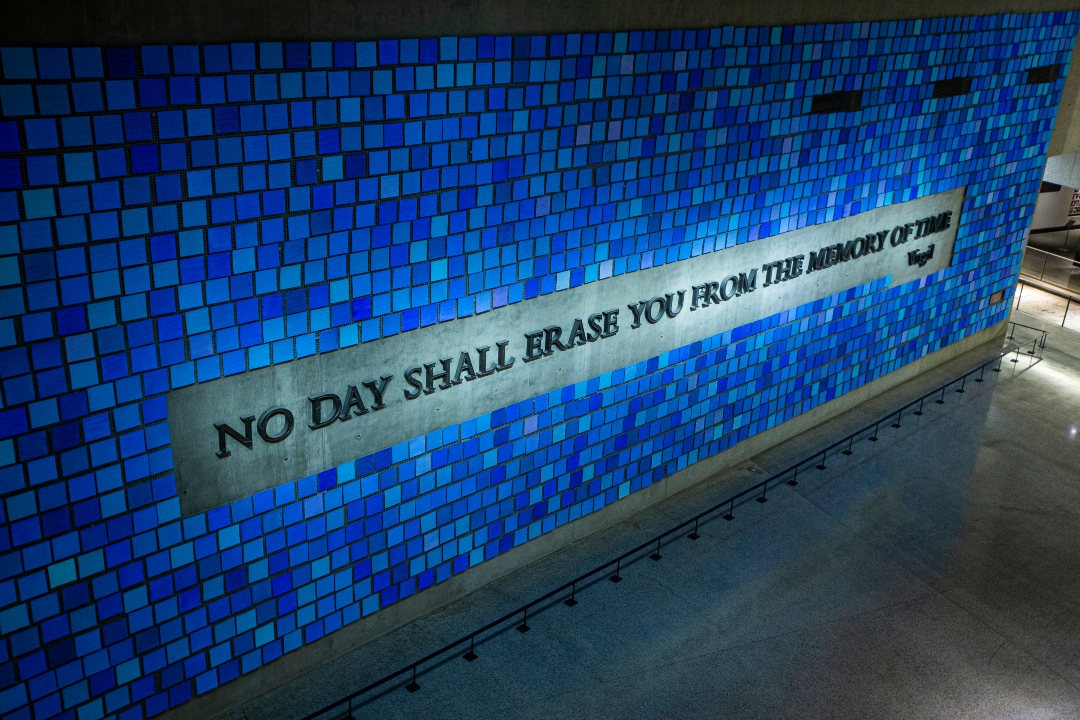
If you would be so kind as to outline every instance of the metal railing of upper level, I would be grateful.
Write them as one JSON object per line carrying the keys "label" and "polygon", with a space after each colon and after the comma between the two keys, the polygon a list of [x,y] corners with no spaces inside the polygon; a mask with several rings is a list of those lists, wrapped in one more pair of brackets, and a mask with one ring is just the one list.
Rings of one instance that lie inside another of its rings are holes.
{"label": "metal railing of upper level", "polygon": [[[557,604],[559,598],[568,608],[578,605],[577,588],[587,589],[606,578],[613,583],[621,582],[624,562],[628,564],[648,558],[654,561],[662,560],[660,552],[665,542],[670,543],[683,539],[698,540],[702,523],[720,519],[731,521],[735,519],[734,510],[745,502],[766,503],[769,488],[782,482],[796,487],[800,470],[811,468],[826,470],[829,456],[853,454],[855,439],[876,442],[883,427],[899,428],[906,414],[922,416],[928,400],[931,406],[945,404],[946,393],[951,388],[956,393],[964,393],[967,379],[974,377],[973,382],[982,384],[987,367],[993,372],[1000,372],[1003,362],[1019,363],[1021,356],[1030,357],[1029,364],[1041,359],[1048,331],[1009,321],[1008,344],[992,358],[821,449],[790,466],[706,509],[642,543],[475,629],[306,716],[303,720],[355,718],[356,709],[362,706],[364,695],[372,699],[375,690],[389,691],[408,680],[403,687],[411,693],[419,691],[421,668],[451,659],[454,652],[470,663],[478,659],[475,641],[483,636],[493,636],[514,627],[521,633],[529,632],[528,617]],[[1033,331],[1033,337],[1022,340],[1016,339],[1016,330],[1022,329]]]}
{"label": "metal railing of upper level", "polygon": [[1059,234],[1064,234],[1064,241],[1061,247],[1054,251],[1030,246],[1030,238],[1022,259],[1020,273],[1068,292],[1080,294],[1080,262],[1075,259],[1076,248],[1070,247],[1071,231],[1080,230],[1080,226],[1069,225],[1058,227],[1032,230],[1028,236]]}

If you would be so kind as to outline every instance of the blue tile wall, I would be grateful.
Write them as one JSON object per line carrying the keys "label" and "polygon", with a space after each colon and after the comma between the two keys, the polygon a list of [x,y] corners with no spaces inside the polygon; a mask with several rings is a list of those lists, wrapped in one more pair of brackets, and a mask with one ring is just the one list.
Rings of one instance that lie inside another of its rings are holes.
{"label": "blue tile wall", "polygon": [[[152,717],[411,595],[1003,319],[1008,304],[989,305],[989,295],[1014,283],[1080,15],[1063,13],[785,27],[553,36],[116,48],[2,48],[0,96],[0,713],[5,719]],[[899,288],[874,282],[493,412],[195,517],[179,517],[164,394],[169,390],[438,323],[960,186],[968,186],[952,268]],[[863,90],[859,112],[811,114],[811,96],[838,90]],[[966,95],[932,99],[933,81],[974,77]],[[1027,68],[1062,64],[1057,81],[1028,85]]]}

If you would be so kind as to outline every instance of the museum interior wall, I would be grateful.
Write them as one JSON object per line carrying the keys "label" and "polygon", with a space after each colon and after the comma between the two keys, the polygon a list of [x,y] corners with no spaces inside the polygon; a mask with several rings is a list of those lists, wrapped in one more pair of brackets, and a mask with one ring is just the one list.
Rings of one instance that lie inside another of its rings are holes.
{"label": "museum interior wall", "polygon": [[1003,321],[1008,310],[1080,19],[1070,12],[757,27],[348,41],[4,47],[0,53],[0,710],[4,718],[144,718],[182,706],[516,550],[765,432]]}

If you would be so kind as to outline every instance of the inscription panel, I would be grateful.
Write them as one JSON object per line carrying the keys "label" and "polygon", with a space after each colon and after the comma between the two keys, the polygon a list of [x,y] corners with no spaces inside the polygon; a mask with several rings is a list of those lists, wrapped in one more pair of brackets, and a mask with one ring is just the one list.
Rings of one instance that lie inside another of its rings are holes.
{"label": "inscription panel", "polygon": [[903,284],[949,266],[965,189],[960,189],[863,213],[857,216],[771,237],[687,260],[603,280],[443,324],[170,392],[167,397],[173,454],[183,516],[192,515],[513,403],[608,372],[770,315],[889,275],[891,284]]}

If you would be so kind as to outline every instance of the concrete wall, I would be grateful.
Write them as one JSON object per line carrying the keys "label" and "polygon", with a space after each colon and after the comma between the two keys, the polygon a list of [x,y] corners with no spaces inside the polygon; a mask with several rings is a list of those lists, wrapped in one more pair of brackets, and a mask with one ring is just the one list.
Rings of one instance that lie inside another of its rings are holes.
{"label": "concrete wall", "polygon": [[[1076,154],[1080,149],[1080,77],[1073,75],[1066,82],[1059,107],[1059,111],[1053,135],[1047,151],[1048,158]],[[1057,169],[1056,176],[1063,177],[1068,173],[1068,179],[1050,181],[1074,187],[1080,186],[1080,172],[1072,168],[1066,168],[1065,165],[1073,165],[1075,161],[1069,160]]]}
{"label": "concrete wall", "polygon": [[[1044,181],[1072,188],[1080,187],[1080,150],[1058,155],[1049,155],[1047,161],[1043,177]],[[1038,227],[1047,226],[1041,223],[1034,226]],[[1055,137],[1057,137],[1057,129],[1055,129]]]}
{"label": "concrete wall", "polygon": [[1068,213],[1074,190],[1069,187],[1062,186],[1060,190],[1053,192],[1040,192],[1031,223],[1031,230],[1053,227],[1059,227],[1064,225],[1069,221]]}

